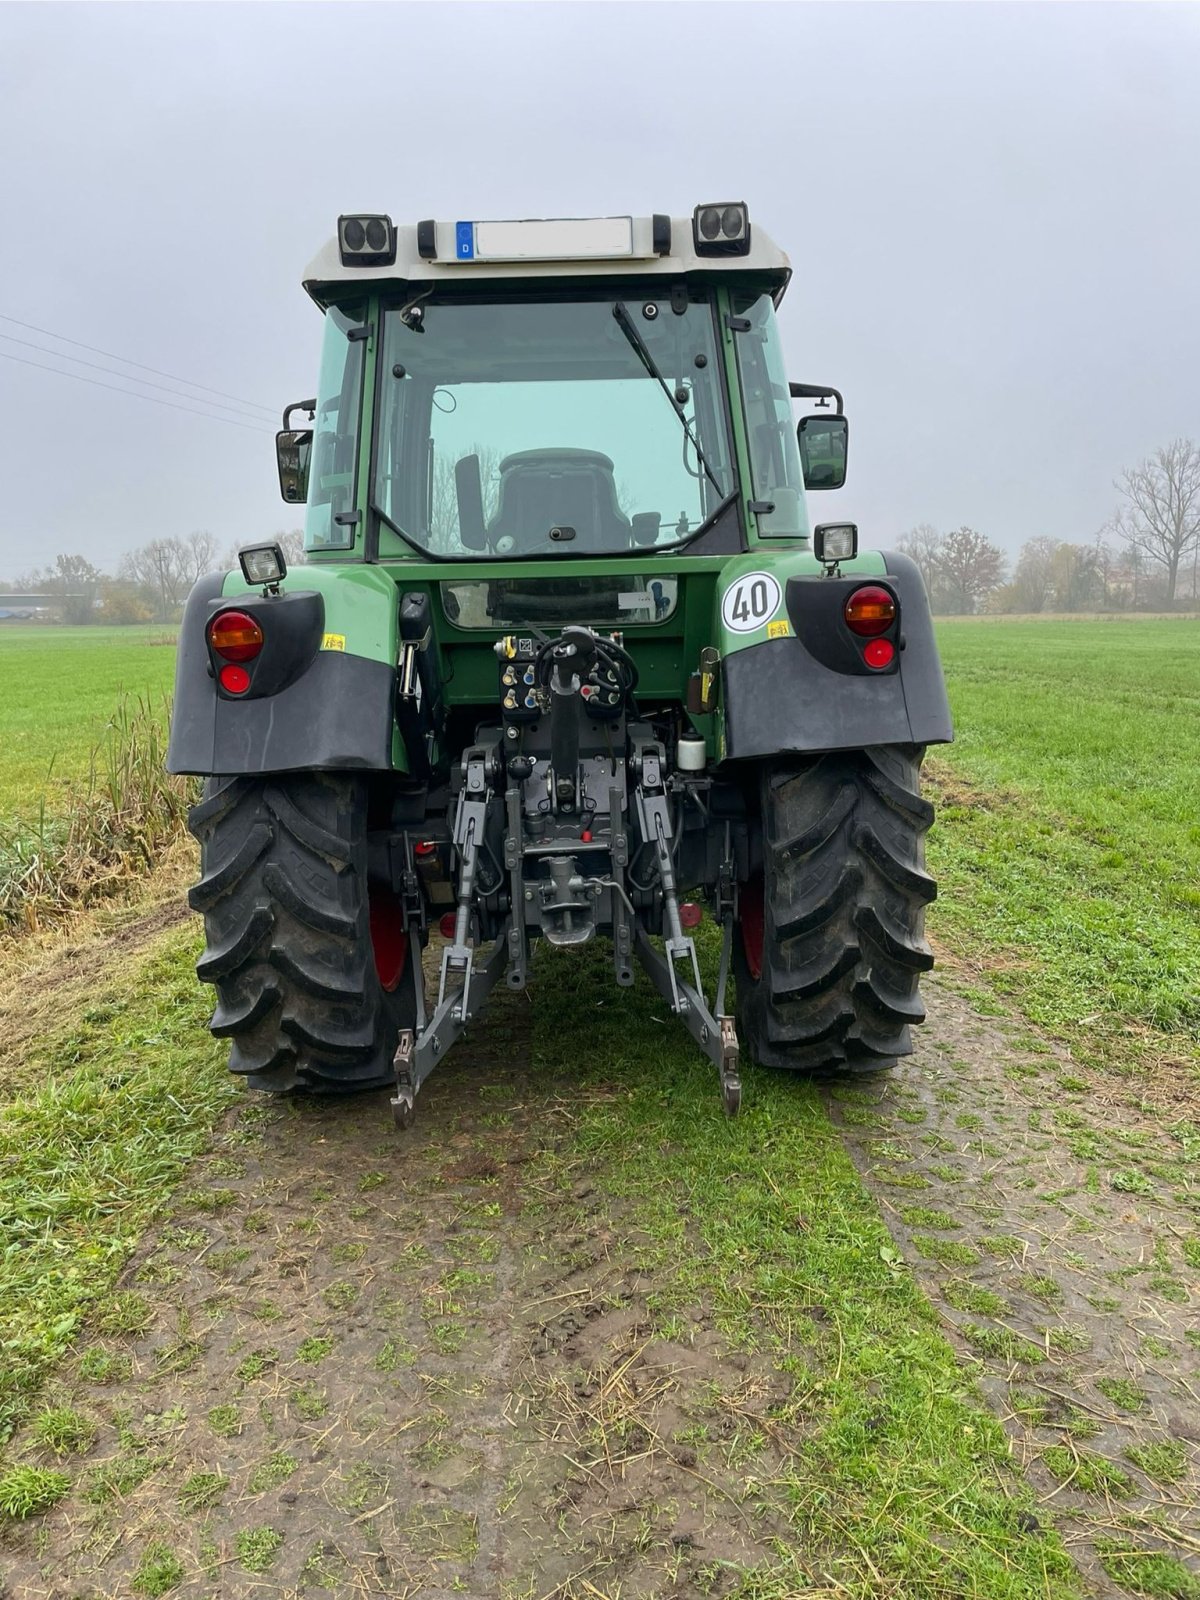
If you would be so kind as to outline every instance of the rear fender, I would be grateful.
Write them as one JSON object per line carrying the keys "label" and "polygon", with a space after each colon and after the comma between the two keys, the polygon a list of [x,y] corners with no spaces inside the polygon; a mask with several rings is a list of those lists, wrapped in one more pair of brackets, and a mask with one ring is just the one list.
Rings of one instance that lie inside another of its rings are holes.
{"label": "rear fender", "polygon": [[[729,564],[718,584],[714,622],[722,658],[718,753],[722,759],[750,759],[785,753],[812,753],[882,744],[931,744],[952,740],[952,726],[928,601],[920,573],[910,558],[894,552],[865,552],[840,567],[840,578],[828,579],[810,552],[765,553],[760,549]],[[874,672],[863,664],[860,648],[840,619],[845,596],[859,583],[879,579],[896,597],[899,613],[898,652],[891,668]]]}
{"label": "rear fender", "polygon": [[[403,756],[394,732],[398,599],[395,583],[377,567],[303,566],[290,572],[277,599],[246,583],[240,572],[211,574],[199,581],[188,598],[180,634],[167,770],[178,773],[244,775],[293,770],[403,768]],[[227,695],[218,685],[206,635],[207,622],[224,604],[248,611],[261,623],[266,641],[260,660],[251,667],[251,688],[244,696]]]}

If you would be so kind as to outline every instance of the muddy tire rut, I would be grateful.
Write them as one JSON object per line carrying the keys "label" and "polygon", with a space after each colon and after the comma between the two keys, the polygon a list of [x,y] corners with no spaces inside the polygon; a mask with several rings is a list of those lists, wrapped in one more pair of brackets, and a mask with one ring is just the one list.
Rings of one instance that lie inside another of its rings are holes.
{"label": "muddy tire rut", "polygon": [[1159,1549],[1200,1574],[1200,1320],[1200,1185],[1195,1174],[1200,1145],[1194,1078],[1175,1069],[1147,1082],[1085,1070],[1018,1019],[980,1016],[943,981],[928,984],[930,1020],[911,1059],[867,1086],[832,1086],[829,1107],[902,1252],[966,1359],[978,1364],[983,1393],[1005,1422],[1018,1458],[1082,1570],[1099,1594],[1192,1594],[1178,1587],[1129,1591],[1114,1582],[1098,1555],[1123,1548]]}

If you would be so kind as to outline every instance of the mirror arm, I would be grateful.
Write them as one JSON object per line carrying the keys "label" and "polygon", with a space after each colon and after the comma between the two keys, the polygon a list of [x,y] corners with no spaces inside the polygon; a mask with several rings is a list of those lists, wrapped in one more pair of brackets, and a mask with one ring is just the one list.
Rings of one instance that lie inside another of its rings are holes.
{"label": "mirror arm", "polygon": [[283,431],[290,431],[290,418],[293,411],[300,410],[307,412],[310,421],[315,420],[317,401],[315,397],[311,399],[293,403],[285,407],[283,414]]}
{"label": "mirror arm", "polygon": [[815,399],[819,400],[833,398],[836,402],[836,415],[843,415],[843,397],[838,390],[830,386],[814,385],[795,382],[789,382],[789,395],[795,399]]}

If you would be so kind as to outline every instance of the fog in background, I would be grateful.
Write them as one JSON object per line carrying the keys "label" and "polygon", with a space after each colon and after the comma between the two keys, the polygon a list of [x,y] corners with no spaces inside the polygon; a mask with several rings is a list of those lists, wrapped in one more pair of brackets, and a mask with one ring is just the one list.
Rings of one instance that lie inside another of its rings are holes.
{"label": "fog in background", "polygon": [[[855,516],[865,544],[887,544],[915,523],[972,524],[1012,551],[1033,534],[1084,542],[1111,516],[1116,472],[1178,435],[1200,435],[1200,216],[1195,187],[1200,134],[1200,9],[1149,6],[783,5],[0,5],[0,312],[257,405],[225,423],[56,376],[11,357],[123,386],[109,374],[43,353],[49,347],[107,367],[105,358],[0,320],[0,579],[76,550],[110,571],[123,551],[154,537],[210,528],[223,548],[297,522],[277,494],[270,412],[314,391],[321,327],[299,277],[342,210],[385,210],[397,218],[689,212],[699,201],[744,199],[796,268],[781,318],[792,378],[838,385],[852,420],[849,487],[818,502],[821,517]],[[217,401],[143,371],[156,399],[207,411]]]}

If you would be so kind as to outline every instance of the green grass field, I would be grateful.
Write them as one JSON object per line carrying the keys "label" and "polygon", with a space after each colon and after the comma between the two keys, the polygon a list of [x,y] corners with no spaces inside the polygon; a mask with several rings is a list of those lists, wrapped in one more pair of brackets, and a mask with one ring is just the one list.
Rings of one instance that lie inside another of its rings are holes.
{"label": "green grass field", "polygon": [[930,859],[942,887],[930,924],[944,944],[983,963],[987,981],[1011,996],[1030,1017],[1068,1040],[1079,1054],[1117,1066],[1133,1061],[1144,1044],[1178,1055],[1200,1057],[1200,804],[1200,623],[1191,620],[1083,621],[942,622],[938,630],[956,724],[956,743],[930,761],[940,815],[930,840]]}
{"label": "green grass field", "polygon": [[6,624],[0,628],[0,751],[0,821],[37,812],[44,794],[52,811],[69,805],[71,784],[87,774],[90,756],[123,694],[159,702],[171,691],[174,669],[174,630],[160,626],[117,628],[75,628]]}

